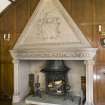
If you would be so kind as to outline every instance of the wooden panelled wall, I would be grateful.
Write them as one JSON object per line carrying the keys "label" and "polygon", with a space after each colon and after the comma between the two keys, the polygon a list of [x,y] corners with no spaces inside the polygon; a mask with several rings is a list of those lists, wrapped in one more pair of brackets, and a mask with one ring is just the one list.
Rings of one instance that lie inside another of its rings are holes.
{"label": "wooden panelled wall", "polygon": [[[96,57],[96,64],[94,70],[94,74],[96,77],[94,80],[94,95],[95,103],[97,103],[97,105],[101,105],[101,104],[105,105],[105,76],[103,72],[105,72],[105,48],[102,48],[100,45],[99,39],[101,36],[98,32],[98,25],[101,24],[102,26],[102,30],[105,31],[105,0],[60,0],[62,4],[63,4],[65,8],[75,21],[82,31],[93,47],[97,47],[98,49]],[[16,3],[13,4],[8,7],[0,16],[0,59],[0,94],[5,94],[11,96],[12,96],[13,90],[13,70],[12,59],[9,53],[9,50],[12,48],[19,36],[27,22],[36,6],[38,4],[39,0],[17,0]],[[11,34],[11,38],[10,41],[7,41],[3,39],[3,34],[5,33],[9,33]]]}
{"label": "wooden panelled wall", "polygon": [[[13,92],[13,71],[12,56],[11,58],[9,50],[14,46],[14,45],[19,36],[27,22],[38,2],[38,0],[17,0],[16,3],[15,3],[11,5],[4,11],[2,12],[4,13],[0,14],[0,95],[1,97],[8,96],[12,96]],[[4,33],[8,34],[9,33],[11,34],[11,38],[8,42],[8,40],[4,40],[3,37]]]}

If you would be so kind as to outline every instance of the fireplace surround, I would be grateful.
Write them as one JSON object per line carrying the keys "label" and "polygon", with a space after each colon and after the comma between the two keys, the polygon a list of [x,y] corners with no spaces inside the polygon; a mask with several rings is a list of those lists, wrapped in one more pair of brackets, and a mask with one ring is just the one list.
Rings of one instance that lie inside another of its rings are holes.
{"label": "fireplace surround", "polygon": [[[80,60],[84,61],[86,72],[86,105],[94,105],[93,98],[93,67],[94,67],[96,51],[98,49],[92,47],[89,42],[84,36],[80,29],[79,28],[68,13],[60,2],[59,0],[40,0],[40,1],[37,7],[20,36],[13,49],[10,51],[13,58],[14,70],[14,86],[13,103],[20,102],[29,92],[28,82],[29,68],[30,61],[43,60]],[[23,62],[20,61],[24,61],[28,63],[27,64]]]}
{"label": "fireplace surround", "polygon": [[[28,80],[28,76],[30,72],[29,71],[28,63],[25,63],[21,64],[21,60],[17,59],[19,60],[15,59],[17,60],[13,60],[14,66],[14,90],[13,103],[15,103],[20,102],[23,98],[24,100],[25,95],[26,97],[29,92]],[[92,59],[86,60],[88,59],[84,60],[84,62],[86,69],[86,105],[94,105],[93,98],[93,69],[95,61]],[[28,61],[25,59],[26,62],[31,62],[29,61]],[[23,68],[23,70],[21,69],[19,68]],[[21,67],[19,66],[24,65]],[[59,59],[54,59],[57,60]],[[62,59],[65,60],[67,59]],[[78,60],[80,60],[79,58]]]}

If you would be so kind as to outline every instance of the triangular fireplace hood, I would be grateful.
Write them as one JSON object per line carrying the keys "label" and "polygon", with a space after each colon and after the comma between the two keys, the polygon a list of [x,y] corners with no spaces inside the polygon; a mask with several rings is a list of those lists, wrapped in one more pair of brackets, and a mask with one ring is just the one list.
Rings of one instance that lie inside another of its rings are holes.
{"label": "triangular fireplace hood", "polygon": [[96,53],[96,49],[91,47],[91,46],[78,27],[71,17],[64,8],[62,4],[61,4],[59,0],[40,0],[39,4],[38,4],[37,8],[34,12],[20,36],[14,47],[11,51],[11,53],[14,59],[24,59],[28,60],[39,59],[43,60],[50,59],[55,59],[59,60],[60,59],[79,60],[90,59],[94,57]]}

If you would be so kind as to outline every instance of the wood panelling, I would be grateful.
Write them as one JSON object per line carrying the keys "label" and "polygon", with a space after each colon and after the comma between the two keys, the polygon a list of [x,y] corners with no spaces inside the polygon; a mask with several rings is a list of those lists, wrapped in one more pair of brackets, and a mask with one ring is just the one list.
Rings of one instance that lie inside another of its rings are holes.
{"label": "wood panelling", "polygon": [[[16,31],[14,26],[15,24],[15,6],[13,5],[11,5],[9,10],[8,8],[6,12],[5,10],[5,14],[4,12],[0,17],[0,33],[5,33],[3,32],[7,33],[10,32],[10,33],[14,31]],[[11,22],[11,20],[12,20],[12,21]]]}
{"label": "wood panelling", "polygon": [[1,68],[0,73],[1,75],[0,76],[1,82],[0,80],[1,84],[0,82],[1,87],[0,85],[0,91],[3,95],[10,96],[11,96],[11,95],[13,91],[13,68],[12,63],[2,63],[1,62],[0,67],[1,65],[0,70]]}
{"label": "wood panelling", "polygon": [[93,2],[92,1],[94,0],[80,0],[82,1],[78,0],[72,0],[72,15],[73,19],[75,19],[77,23],[89,23],[87,24],[92,23],[92,22],[93,18],[92,20],[93,16],[92,18],[93,12]]}
{"label": "wood panelling", "polygon": [[40,1],[38,0],[22,0],[22,1],[16,4],[16,33],[19,33],[20,34],[24,28],[27,23],[27,21],[28,21],[30,17],[33,12],[33,11],[38,3]]}
{"label": "wood panelling", "polygon": [[[5,14],[4,12],[0,18],[0,29],[1,43],[2,48],[1,51],[2,55],[3,53],[2,57],[2,61],[5,61],[3,60],[7,61],[8,60],[12,60],[10,59],[9,50],[13,41],[12,39],[13,39],[14,34],[16,30],[15,25],[16,21],[15,23],[16,18],[15,20],[16,16],[15,17],[16,14],[15,9],[16,11],[15,6],[16,5],[11,5],[9,9],[8,8],[6,12],[5,10]],[[12,35],[10,37],[12,38],[8,41],[3,39],[4,35],[4,34],[8,34],[9,33]]]}
{"label": "wood panelling", "polygon": [[60,0],[62,4],[69,14],[72,15],[71,13],[72,5],[72,0]]}
{"label": "wood panelling", "polygon": [[[96,33],[97,31],[96,37],[100,38],[101,37],[103,36],[99,35],[98,30],[98,25],[101,24],[102,26],[102,31],[104,31],[105,33],[105,0],[102,0],[98,1],[100,0],[95,0],[95,19]],[[103,62],[101,63],[105,62],[105,48],[103,48],[100,46],[97,47],[100,47],[98,53],[97,58],[97,62]],[[99,45],[99,41],[97,41],[98,45]],[[105,36],[104,35],[104,37],[105,37]]]}
{"label": "wood panelling", "polygon": [[16,31],[17,33],[21,33],[21,32],[26,24],[29,18],[29,11],[28,4],[28,0],[22,0],[22,1],[16,4]]}
{"label": "wood panelling", "polygon": [[39,1],[40,0],[30,0],[30,14],[31,16],[36,7]]}
{"label": "wood panelling", "polygon": [[[12,58],[10,54],[9,50],[12,49],[16,41],[20,35],[23,29],[32,13],[32,12],[36,6],[38,2],[38,0],[32,0],[34,1],[28,0],[17,0],[16,3],[15,3],[11,5],[1,14],[0,15],[0,97],[1,95],[12,96],[13,92],[13,69]],[[6,34],[10,33],[11,35],[11,39],[8,41],[3,39],[3,36],[6,32]]]}
{"label": "wood panelling", "polygon": [[95,69],[94,73],[95,71],[94,75],[94,93],[95,101],[96,105],[105,105],[105,64],[104,63],[102,64],[101,62],[100,64],[96,64]]}
{"label": "wood panelling", "polygon": [[95,5],[96,9],[96,21],[97,25],[99,24],[103,24],[101,25],[105,24],[105,17],[104,19],[105,15],[105,1],[103,0],[95,0],[96,7]]}
{"label": "wood panelling", "polygon": [[94,5],[93,0],[72,0],[72,16],[75,21],[78,25],[84,34],[91,44],[93,43],[93,20],[94,22],[93,17],[93,11]]}
{"label": "wood panelling", "polygon": [[[16,16],[15,18],[16,11],[15,13],[15,5],[11,5],[9,9],[8,7],[7,10],[1,15],[0,16],[0,44],[1,42],[0,47],[0,96],[2,96],[11,97],[13,93],[13,66],[11,62],[12,62],[12,59],[10,55],[9,50],[13,41],[13,39],[12,41],[15,31],[16,31],[15,24],[16,23],[15,20]],[[5,40],[4,39],[4,35],[5,33],[8,34],[10,33],[11,35],[11,39],[9,41]]]}

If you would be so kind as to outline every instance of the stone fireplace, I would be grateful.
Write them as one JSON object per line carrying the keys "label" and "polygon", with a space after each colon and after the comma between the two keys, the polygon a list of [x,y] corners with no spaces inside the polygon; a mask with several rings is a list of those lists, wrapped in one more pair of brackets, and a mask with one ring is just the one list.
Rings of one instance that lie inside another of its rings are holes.
{"label": "stone fireplace", "polygon": [[[82,61],[84,65],[85,63],[86,79],[86,104],[88,105],[92,105],[94,104],[93,99],[93,69],[96,52],[97,49],[92,47],[79,28],[68,13],[67,12],[62,5],[59,0],[40,0],[40,1],[37,7],[20,36],[13,49],[10,51],[13,58],[14,68],[14,86],[13,103],[19,102],[26,97],[29,92],[28,80],[28,76],[30,72],[30,66],[33,62],[37,62],[47,60],[56,60],[75,61]],[[41,74],[41,77],[45,78],[44,74]],[[37,73],[37,69],[35,69],[36,74]],[[42,67],[40,67],[41,71]],[[41,83],[44,84],[44,83],[45,82]]]}

